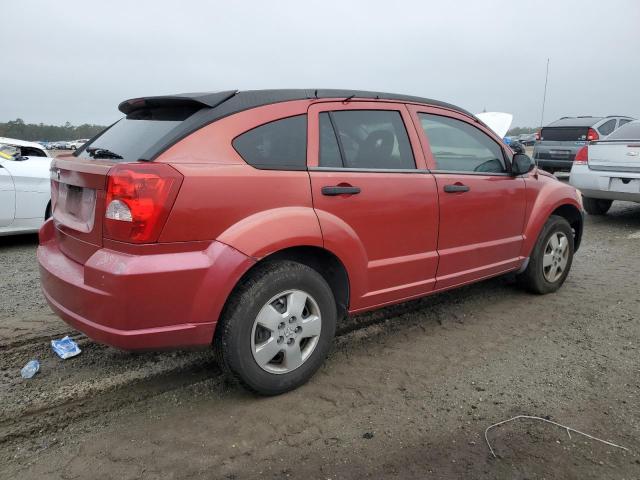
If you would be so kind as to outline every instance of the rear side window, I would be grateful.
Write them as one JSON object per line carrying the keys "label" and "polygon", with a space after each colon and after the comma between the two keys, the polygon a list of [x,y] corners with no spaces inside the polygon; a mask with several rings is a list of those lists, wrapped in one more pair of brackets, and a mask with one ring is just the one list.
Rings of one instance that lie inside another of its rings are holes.
{"label": "rear side window", "polygon": [[603,135],[608,135],[614,131],[616,125],[616,121],[617,120],[613,119],[606,122],[599,127],[598,126],[598,131]]}
{"label": "rear side window", "polygon": [[366,169],[415,169],[415,162],[405,126],[401,116],[400,112],[387,110],[344,110],[320,114],[320,157],[319,166],[324,167],[332,167],[341,166],[345,168]]}
{"label": "rear side window", "polygon": [[259,169],[290,170],[306,170],[307,122],[307,115],[299,115],[293,117],[277,120],[260,126],[246,132],[235,138],[232,143],[234,148],[247,163]]}
{"label": "rear side window", "polygon": [[46,156],[46,154],[42,150],[32,147],[21,147],[21,152],[22,156],[47,157]]}
{"label": "rear side window", "polygon": [[435,160],[437,170],[469,172],[506,173],[505,163],[502,148],[490,137],[478,129],[462,121],[442,116],[421,113],[419,116],[422,127],[429,141],[430,148]]}

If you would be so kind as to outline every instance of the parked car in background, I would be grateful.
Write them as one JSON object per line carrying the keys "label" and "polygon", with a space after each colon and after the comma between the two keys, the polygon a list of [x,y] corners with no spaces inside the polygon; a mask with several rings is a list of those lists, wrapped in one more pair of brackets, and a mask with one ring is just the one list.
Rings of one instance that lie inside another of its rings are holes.
{"label": "parked car in background", "polygon": [[51,158],[44,155],[26,156],[21,153],[33,153],[28,146],[17,146],[0,143],[0,236],[14,234],[36,232],[50,215],[50,177],[49,173]]}
{"label": "parked car in background", "polygon": [[576,117],[564,117],[544,127],[539,134],[539,138],[534,147],[533,157],[538,166],[552,173],[559,171],[570,171],[576,153],[590,141],[600,140],[604,139],[618,128],[626,123],[630,122],[634,118],[623,116],[611,116],[603,117],[580,116]]}
{"label": "parked car in background", "polygon": [[525,134],[519,135],[518,139],[517,139],[522,145],[527,146],[532,146],[535,144],[536,140],[536,134],[534,133],[532,134]]}
{"label": "parked car in background", "polygon": [[69,142],[70,149],[75,150],[78,148],[82,147],[89,139],[80,139],[76,140]]}
{"label": "parked car in background", "polygon": [[122,102],[119,108],[126,116],[74,154],[55,158],[52,165],[53,218],[41,228],[38,254],[43,292],[51,307],[68,323],[95,340],[129,350],[214,345],[222,367],[249,389],[270,396],[295,388],[307,381],[325,360],[338,322],[349,313],[361,312],[439,292],[512,271],[526,288],[541,295],[558,290],[566,278],[583,233],[579,192],[536,167],[527,155],[515,155],[492,130],[467,111],[447,103],[403,95],[345,90],[271,90],[244,92],[233,91],[138,98]]}
{"label": "parked car in background", "polygon": [[640,202],[640,121],[636,120],[627,123],[611,134],[606,139],[592,142],[580,149],[576,155],[570,174],[570,183],[582,192],[585,211],[593,215],[605,215],[614,200],[620,200]]}

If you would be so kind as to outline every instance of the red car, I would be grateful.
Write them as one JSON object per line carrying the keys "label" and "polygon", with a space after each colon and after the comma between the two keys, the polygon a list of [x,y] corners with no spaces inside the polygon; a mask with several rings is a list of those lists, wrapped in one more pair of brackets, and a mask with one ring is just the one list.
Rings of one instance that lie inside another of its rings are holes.
{"label": "red car", "polygon": [[41,229],[38,253],[43,291],[50,305],[66,322],[95,340],[127,350],[214,346],[225,369],[252,390],[264,394],[277,394],[295,388],[309,379],[325,359],[338,321],[345,316],[420,297],[513,271],[529,290],[539,293],[555,292],[565,280],[582,235],[582,207],[576,190],[537,169],[527,155],[515,154],[480,120],[456,106],[423,98],[372,92],[332,90],[273,90],[148,97],[125,101],[118,106],[126,116],[69,156],[58,157],[51,163],[53,216]]}

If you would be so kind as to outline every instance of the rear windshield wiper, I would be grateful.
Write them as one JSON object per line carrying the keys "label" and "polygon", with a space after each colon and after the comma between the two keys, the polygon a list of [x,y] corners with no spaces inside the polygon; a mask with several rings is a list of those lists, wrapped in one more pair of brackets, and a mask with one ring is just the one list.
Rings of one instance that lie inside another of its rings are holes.
{"label": "rear windshield wiper", "polygon": [[107,149],[101,148],[87,148],[87,151],[92,158],[103,158],[120,159],[124,158],[120,155]]}

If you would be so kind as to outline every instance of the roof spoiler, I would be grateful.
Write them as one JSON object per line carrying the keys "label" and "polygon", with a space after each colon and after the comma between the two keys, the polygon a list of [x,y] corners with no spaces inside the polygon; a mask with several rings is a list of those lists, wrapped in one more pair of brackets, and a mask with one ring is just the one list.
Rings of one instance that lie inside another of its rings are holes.
{"label": "roof spoiler", "polygon": [[207,93],[186,93],[173,95],[145,97],[131,99],[121,102],[118,106],[119,111],[127,115],[142,109],[160,107],[171,107],[198,106],[202,108],[206,107],[213,108],[223,103],[237,94],[237,90],[230,90],[221,92]]}

